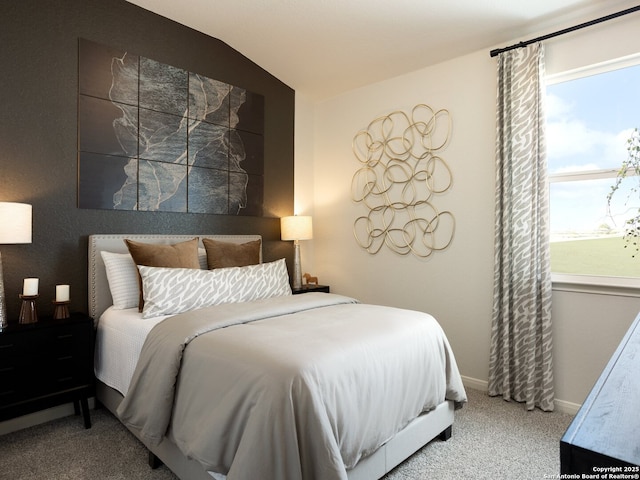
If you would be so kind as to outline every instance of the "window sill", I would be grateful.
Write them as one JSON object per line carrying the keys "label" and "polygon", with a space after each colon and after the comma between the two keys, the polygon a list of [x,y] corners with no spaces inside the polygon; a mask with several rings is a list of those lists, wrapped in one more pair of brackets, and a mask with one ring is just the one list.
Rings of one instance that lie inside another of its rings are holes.
{"label": "window sill", "polygon": [[622,296],[633,297],[640,297],[640,278],[622,277],[591,276],[585,275],[573,275],[552,273],[552,290],[592,294]]}

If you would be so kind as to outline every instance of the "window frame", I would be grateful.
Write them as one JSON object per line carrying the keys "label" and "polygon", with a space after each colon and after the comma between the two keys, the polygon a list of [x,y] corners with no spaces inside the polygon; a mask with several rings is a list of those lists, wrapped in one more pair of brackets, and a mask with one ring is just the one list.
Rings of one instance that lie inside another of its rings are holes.
{"label": "window frame", "polygon": [[[595,275],[557,273],[551,272],[552,287],[553,291],[564,291],[595,294],[640,297],[640,277],[626,277]],[[625,68],[640,65],[640,53],[631,55],[575,69],[546,76],[545,81],[546,85],[552,85]],[[574,181],[604,179],[615,179],[620,169],[598,169],[598,170],[567,172],[552,174],[548,172],[547,179],[548,183],[564,183]],[[627,173],[636,173],[631,170]]]}

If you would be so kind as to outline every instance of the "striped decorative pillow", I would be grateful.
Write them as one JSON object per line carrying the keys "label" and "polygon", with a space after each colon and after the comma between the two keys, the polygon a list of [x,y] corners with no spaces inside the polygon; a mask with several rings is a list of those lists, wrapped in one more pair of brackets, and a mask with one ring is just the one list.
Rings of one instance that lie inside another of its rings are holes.
{"label": "striped decorative pillow", "polygon": [[138,266],[142,279],[144,298],[143,319],[163,315],[172,315],[204,307],[227,303],[245,302],[278,296],[292,295],[285,260],[281,259],[273,262],[241,267],[220,268],[206,271],[193,269]]}
{"label": "striped decorative pillow", "polygon": [[135,264],[131,255],[127,253],[114,253],[106,251],[100,251],[104,263],[109,287],[112,297],[114,309],[126,309],[138,306],[139,298],[138,276]]}

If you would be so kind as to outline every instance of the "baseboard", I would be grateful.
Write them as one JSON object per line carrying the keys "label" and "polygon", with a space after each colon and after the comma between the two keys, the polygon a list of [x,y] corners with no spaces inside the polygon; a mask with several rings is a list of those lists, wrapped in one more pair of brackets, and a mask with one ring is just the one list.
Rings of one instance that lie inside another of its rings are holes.
{"label": "baseboard", "polygon": [[481,380],[461,375],[464,387],[486,392],[488,391],[488,381]]}
{"label": "baseboard", "polygon": [[[575,415],[582,405],[564,400],[555,399],[554,401],[555,411]],[[486,392],[488,391],[488,381],[473,378],[465,376],[461,376],[464,386],[468,388]]]}
{"label": "baseboard", "polygon": [[575,415],[581,407],[583,405],[577,403],[560,400],[554,400],[556,410],[560,412]]}
{"label": "baseboard", "polygon": [[[15,418],[0,422],[0,436],[37,425],[68,416],[74,415],[74,408],[73,403],[68,403]],[[89,409],[93,409],[95,405],[94,398],[89,398]],[[78,421],[81,422],[80,418]]]}

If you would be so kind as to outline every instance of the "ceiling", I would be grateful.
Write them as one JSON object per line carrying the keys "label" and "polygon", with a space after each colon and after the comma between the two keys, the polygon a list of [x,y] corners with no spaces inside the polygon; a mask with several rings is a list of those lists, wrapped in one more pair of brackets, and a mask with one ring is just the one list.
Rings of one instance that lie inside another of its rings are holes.
{"label": "ceiling", "polygon": [[182,0],[127,0],[132,3],[223,41],[300,93],[314,100],[321,100],[355,88],[413,71],[459,56],[485,49],[507,46],[507,42],[528,40],[535,36],[623,10],[634,5],[628,0]]}

